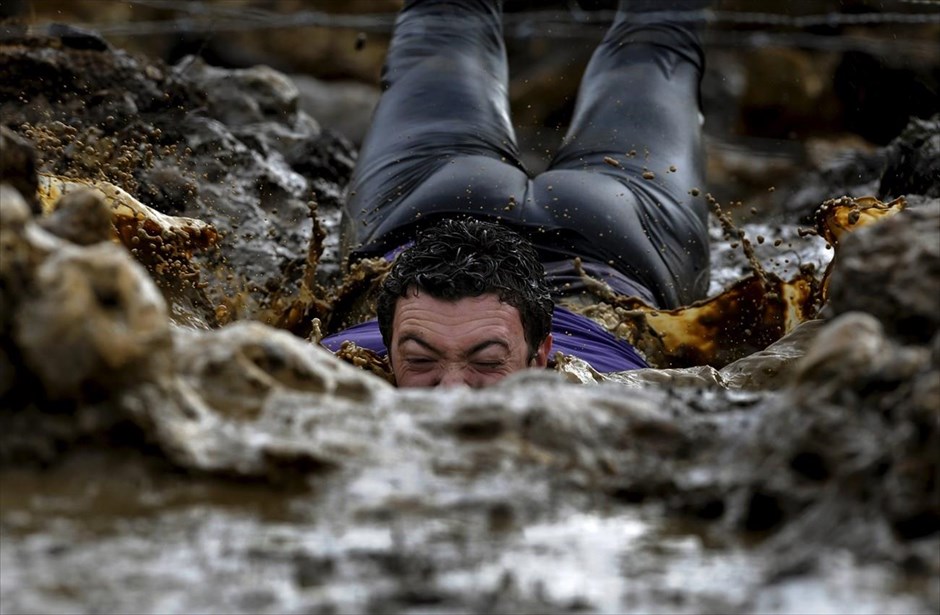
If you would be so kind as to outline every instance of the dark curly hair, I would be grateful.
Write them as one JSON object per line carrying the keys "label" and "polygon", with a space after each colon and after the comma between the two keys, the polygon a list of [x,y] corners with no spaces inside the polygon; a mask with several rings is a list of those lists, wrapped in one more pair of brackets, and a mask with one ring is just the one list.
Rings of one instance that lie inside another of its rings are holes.
{"label": "dark curly hair", "polygon": [[413,245],[401,252],[384,282],[377,298],[377,312],[379,327],[386,347],[391,349],[392,323],[396,302],[413,286],[439,299],[454,300],[494,293],[503,301],[519,311],[530,355],[534,356],[539,345],[550,332],[554,305],[545,277],[544,269],[533,246],[519,234],[503,225],[474,219],[447,219],[421,231]]}

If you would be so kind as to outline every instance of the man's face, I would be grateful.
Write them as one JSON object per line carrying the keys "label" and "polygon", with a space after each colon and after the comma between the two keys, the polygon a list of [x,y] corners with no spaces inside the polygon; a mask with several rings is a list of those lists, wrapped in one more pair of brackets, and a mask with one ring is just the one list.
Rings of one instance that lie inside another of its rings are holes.
{"label": "man's face", "polygon": [[399,387],[467,386],[478,388],[492,384],[512,373],[530,367],[545,367],[551,347],[550,334],[540,345],[534,358],[530,359],[519,310],[501,301],[496,294],[488,294],[451,301],[438,299],[417,290],[411,290],[397,301],[393,317],[390,353],[393,371]]}

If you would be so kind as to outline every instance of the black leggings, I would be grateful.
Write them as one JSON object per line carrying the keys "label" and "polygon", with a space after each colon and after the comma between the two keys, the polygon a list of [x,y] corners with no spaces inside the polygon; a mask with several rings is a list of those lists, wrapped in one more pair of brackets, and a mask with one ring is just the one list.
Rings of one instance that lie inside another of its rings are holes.
{"label": "black leggings", "polygon": [[696,29],[686,23],[643,20],[622,7],[585,70],[568,135],[547,170],[531,178],[521,161],[509,115],[507,66],[499,0],[409,0],[399,14],[383,72],[384,91],[359,156],[344,212],[344,251],[353,258],[380,255],[410,240],[418,227],[442,217],[469,215],[503,221],[524,233],[535,244],[546,262],[580,257],[585,261],[609,266],[642,287],[660,308],[674,307],[703,297],[708,284],[707,208],[703,198],[690,195],[703,181],[699,87],[704,59]]}

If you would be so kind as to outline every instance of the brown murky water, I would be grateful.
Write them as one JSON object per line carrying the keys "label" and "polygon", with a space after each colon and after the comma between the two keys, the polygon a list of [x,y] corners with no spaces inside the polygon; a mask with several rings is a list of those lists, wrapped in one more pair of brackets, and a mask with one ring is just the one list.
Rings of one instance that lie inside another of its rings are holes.
{"label": "brown murky water", "polygon": [[262,483],[246,484],[181,475],[163,464],[124,456],[91,453],[42,474],[6,470],[0,474],[2,526],[0,601],[4,612],[142,612],[165,613],[220,612],[584,612],[691,613],[712,612],[917,613],[930,611],[918,596],[929,593],[926,579],[915,582],[878,564],[861,562],[847,551],[829,551],[815,562],[811,572],[778,570],[773,551],[738,537],[718,536],[702,523],[682,522],[663,514],[661,506],[623,506],[553,488],[551,479],[524,486],[522,477],[472,481],[430,476],[420,465],[373,469],[358,477],[345,475],[318,478],[309,493],[292,493]]}

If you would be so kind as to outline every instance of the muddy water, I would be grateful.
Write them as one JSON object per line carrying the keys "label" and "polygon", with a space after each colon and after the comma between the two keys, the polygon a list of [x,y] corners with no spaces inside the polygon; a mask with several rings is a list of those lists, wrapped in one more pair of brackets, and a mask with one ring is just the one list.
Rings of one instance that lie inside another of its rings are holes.
{"label": "muddy water", "polygon": [[[225,72],[192,61],[173,68],[127,55],[89,34],[45,39],[13,34],[1,42],[3,124],[15,130],[42,176],[4,160],[0,265],[0,612],[26,612],[601,612],[932,613],[940,606],[940,497],[939,460],[940,343],[935,324],[940,203],[919,197],[919,206],[847,235],[821,238],[792,223],[744,225],[742,234],[713,219],[713,296],[753,275],[759,299],[802,275],[819,302],[837,239],[841,262],[833,271],[839,300],[819,313],[768,309],[765,329],[744,334],[726,326],[719,352],[679,356],[666,334],[661,368],[602,377],[575,360],[561,360],[556,372],[522,374],[489,391],[401,391],[309,344],[315,317],[328,326],[337,307],[351,307],[371,274],[348,282],[349,296],[336,290],[335,223],[352,150],[296,109],[296,93],[283,75],[261,68]],[[685,314],[652,313],[615,297],[601,297],[595,317],[613,329],[642,317],[689,324]],[[58,199],[42,217],[38,189],[49,177],[123,189],[93,198]],[[884,295],[890,309],[857,311],[866,298]],[[862,208],[852,200],[843,210],[853,227]],[[700,312],[741,303],[731,294]],[[102,210],[112,226],[89,224]],[[881,277],[866,285],[866,263]]]}
{"label": "muddy water", "polygon": [[[209,481],[176,475],[157,465],[90,454],[42,475],[4,471],[0,483],[3,492],[0,601],[4,612],[142,612],[165,613],[224,612],[589,612],[686,613],[717,612],[909,613],[930,612],[919,596],[926,590],[881,566],[859,562],[851,553],[834,551],[821,558],[813,574],[784,573],[769,584],[774,555],[741,539],[713,539],[706,528],[669,519],[658,506],[641,507],[581,502],[544,484],[526,486],[517,480],[437,485],[434,503],[422,498],[423,468],[321,479],[309,494],[289,494],[264,485]],[[541,508],[535,516],[524,508]]]}

